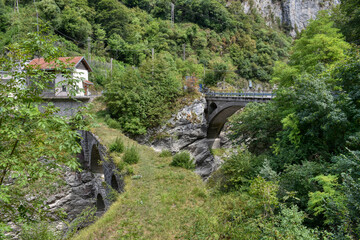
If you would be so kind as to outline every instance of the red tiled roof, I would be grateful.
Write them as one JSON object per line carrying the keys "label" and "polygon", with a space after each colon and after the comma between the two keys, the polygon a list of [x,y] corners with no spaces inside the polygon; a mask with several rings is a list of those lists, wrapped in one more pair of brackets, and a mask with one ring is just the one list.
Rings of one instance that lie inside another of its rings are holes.
{"label": "red tiled roof", "polygon": [[[76,57],[61,57],[57,59],[60,60],[60,61],[68,65],[70,66],[68,67],[75,67],[81,62],[79,61],[83,61],[84,64],[88,69],[90,73],[92,70],[89,65],[84,58],[85,57],[79,56]],[[48,62],[46,62],[44,58],[38,58],[31,60],[32,61],[28,64],[30,65],[38,67],[41,69],[45,70],[49,70],[54,69],[55,65],[54,66],[54,61]]]}
{"label": "red tiled roof", "polygon": [[88,85],[93,85],[93,83],[87,80],[85,80],[82,82]]}

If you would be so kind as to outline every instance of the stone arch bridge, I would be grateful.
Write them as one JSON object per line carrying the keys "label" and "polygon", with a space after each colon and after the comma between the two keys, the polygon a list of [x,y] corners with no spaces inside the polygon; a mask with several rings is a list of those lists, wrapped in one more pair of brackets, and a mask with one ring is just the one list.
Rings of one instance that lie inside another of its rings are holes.
{"label": "stone arch bridge", "polygon": [[207,136],[208,139],[217,139],[224,125],[228,118],[241,108],[245,107],[247,103],[252,102],[267,102],[271,100],[276,96],[272,93],[241,93],[219,92],[212,92],[208,93],[207,92],[205,97],[207,102],[207,107],[205,111],[208,123],[208,127]]}
{"label": "stone arch bridge", "polygon": [[116,166],[108,155],[108,151],[105,146],[101,144],[100,140],[97,136],[92,133],[88,131],[80,131],[81,137],[80,143],[82,148],[82,152],[78,155],[78,160],[82,166],[83,169],[91,172],[95,176],[92,192],[92,196],[96,202],[97,211],[101,213],[107,210],[110,205],[112,200],[110,195],[112,190],[116,190],[118,192],[122,192],[124,185],[123,177],[119,173]]}

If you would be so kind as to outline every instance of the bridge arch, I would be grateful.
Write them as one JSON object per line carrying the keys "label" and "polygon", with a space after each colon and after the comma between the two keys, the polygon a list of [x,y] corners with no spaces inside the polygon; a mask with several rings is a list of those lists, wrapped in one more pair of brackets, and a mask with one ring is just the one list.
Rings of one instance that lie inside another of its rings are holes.
{"label": "bridge arch", "polygon": [[217,106],[215,102],[211,102],[209,105],[208,114],[212,114],[217,108]]}
{"label": "bridge arch", "polygon": [[91,148],[90,157],[90,171],[94,173],[104,173],[104,170],[102,165],[102,161],[101,157],[100,152],[97,145],[95,144],[93,144]]}
{"label": "bridge arch", "polygon": [[97,196],[96,204],[97,212],[97,213],[104,212],[105,210],[105,203],[103,198],[101,194],[99,193]]}
{"label": "bridge arch", "polygon": [[115,190],[119,192],[120,190],[120,186],[118,182],[117,178],[115,174],[112,174],[111,181],[111,187]]}
{"label": "bridge arch", "polygon": [[211,92],[206,95],[207,107],[205,111],[207,118],[208,124],[207,139],[217,139],[222,129],[228,118],[241,108],[245,107],[247,103],[252,102],[267,102],[271,100],[275,95],[271,93],[267,93],[263,92],[259,93],[251,92],[253,93],[242,93],[216,92]]}
{"label": "bridge arch", "polygon": [[231,116],[240,109],[244,107],[245,107],[246,103],[244,102],[238,102],[236,103],[232,102],[228,102],[222,104],[210,114],[209,115],[208,120],[209,126],[208,124],[207,138],[212,139],[214,139],[218,137],[224,125],[229,117]]}

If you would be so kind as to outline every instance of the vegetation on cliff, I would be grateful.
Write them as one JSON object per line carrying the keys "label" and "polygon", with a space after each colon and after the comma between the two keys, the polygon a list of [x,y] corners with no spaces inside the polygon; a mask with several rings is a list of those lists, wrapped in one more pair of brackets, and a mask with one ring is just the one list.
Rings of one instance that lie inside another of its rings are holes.
{"label": "vegetation on cliff", "polygon": [[[287,58],[291,39],[279,30],[274,30],[266,26],[262,18],[255,12],[244,14],[240,2],[235,2],[229,7],[222,1],[212,0],[190,1],[177,1],[174,12],[175,24],[171,23],[171,1],[128,1],[106,0],[98,1],[44,0],[36,2],[22,0],[14,12],[14,2],[0,0],[0,49],[9,44],[27,39],[26,33],[37,31],[36,22],[40,22],[40,30],[48,26],[48,34],[56,34],[58,43],[66,50],[65,55],[86,55],[94,69],[91,79],[98,84],[98,89],[108,93],[106,100],[109,105],[109,115],[118,122],[122,130],[131,134],[142,134],[148,128],[158,124],[170,109],[172,102],[181,95],[181,84],[186,86],[185,77],[191,76],[210,86],[225,80],[235,86],[247,88],[247,80],[268,82],[271,78],[272,70],[275,61]],[[109,66],[110,58],[113,58],[111,71]],[[91,58],[88,52],[91,48]],[[130,92],[124,96],[124,91]]]}

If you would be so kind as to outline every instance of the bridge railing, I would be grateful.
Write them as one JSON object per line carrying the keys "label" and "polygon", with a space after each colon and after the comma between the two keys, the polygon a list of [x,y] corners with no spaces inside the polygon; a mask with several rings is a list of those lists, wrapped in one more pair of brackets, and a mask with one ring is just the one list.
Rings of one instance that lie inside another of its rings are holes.
{"label": "bridge railing", "polygon": [[263,92],[258,93],[254,92],[230,92],[226,91],[216,92],[209,91],[211,92],[206,92],[205,95],[209,97],[231,97],[250,98],[267,98],[271,99],[275,97],[276,95],[275,93]]}

